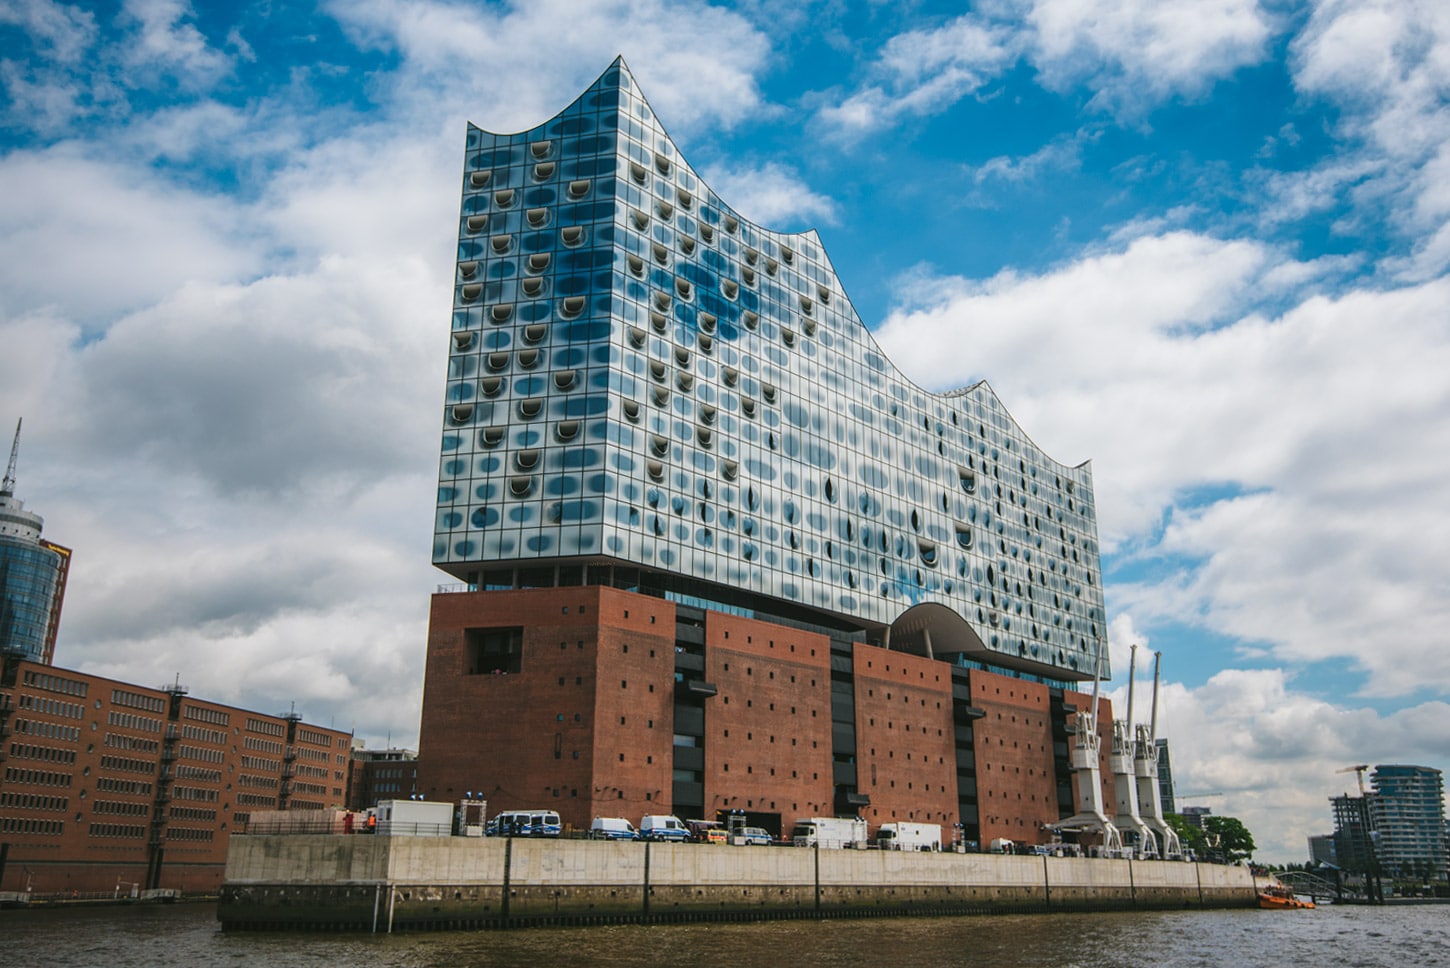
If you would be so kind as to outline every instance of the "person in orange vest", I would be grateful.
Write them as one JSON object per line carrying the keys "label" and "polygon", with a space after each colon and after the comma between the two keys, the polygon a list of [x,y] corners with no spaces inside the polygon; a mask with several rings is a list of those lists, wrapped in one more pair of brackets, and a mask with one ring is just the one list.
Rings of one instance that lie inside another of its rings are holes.
{"label": "person in orange vest", "polygon": [[367,824],[369,833],[376,833],[377,819],[376,815],[371,813],[368,815]]}

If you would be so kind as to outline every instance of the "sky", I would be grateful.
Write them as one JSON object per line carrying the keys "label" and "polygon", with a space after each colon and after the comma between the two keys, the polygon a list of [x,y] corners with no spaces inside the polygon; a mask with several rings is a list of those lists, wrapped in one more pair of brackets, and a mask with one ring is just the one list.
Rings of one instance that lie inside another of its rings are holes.
{"label": "sky", "polygon": [[852,301],[899,369],[925,389],[943,391],[986,379],[1038,444],[1063,463],[1093,462],[1114,673],[1108,689],[1122,715],[1132,645],[1138,645],[1138,719],[1145,718],[1153,652],[1162,653],[1161,723],[1183,799],[1244,820],[1267,862],[1306,860],[1305,837],[1333,830],[1328,797],[1355,789],[1353,764],[1450,765],[1450,4],[1432,0],[990,0],[983,3],[635,0],[252,2],[0,0],[0,431],[24,417],[16,494],[46,519],[45,536],[75,549],[56,664],[156,686],[179,678],[195,695],[353,730],[371,746],[416,746],[429,595],[448,578],[429,564],[465,124],[511,133],[553,117],[621,54],[684,155],[726,201],[766,228],[818,231]]}

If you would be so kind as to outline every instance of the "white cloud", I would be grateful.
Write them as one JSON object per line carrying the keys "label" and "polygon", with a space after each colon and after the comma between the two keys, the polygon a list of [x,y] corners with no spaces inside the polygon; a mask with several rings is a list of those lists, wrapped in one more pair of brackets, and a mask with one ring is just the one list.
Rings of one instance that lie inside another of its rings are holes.
{"label": "white cloud", "polygon": [[212,47],[194,24],[185,21],[195,14],[186,0],[124,0],[122,22],[135,23],[134,39],[124,49],[123,61],[128,69],[124,79],[128,85],[133,85],[138,74],[149,85],[161,76],[170,77],[184,88],[206,89],[231,71],[231,60],[225,53]]}
{"label": "white cloud", "polygon": [[98,33],[94,14],[86,10],[48,0],[14,0],[0,6],[0,25],[21,26],[49,57],[62,63],[76,63],[96,41]]}
{"label": "white cloud", "polygon": [[837,217],[836,203],[829,197],[812,191],[794,169],[772,162],[756,168],[722,165],[710,166],[703,173],[704,180],[727,204],[755,223],[767,228],[780,229],[793,225],[806,227],[818,224],[835,224]]}

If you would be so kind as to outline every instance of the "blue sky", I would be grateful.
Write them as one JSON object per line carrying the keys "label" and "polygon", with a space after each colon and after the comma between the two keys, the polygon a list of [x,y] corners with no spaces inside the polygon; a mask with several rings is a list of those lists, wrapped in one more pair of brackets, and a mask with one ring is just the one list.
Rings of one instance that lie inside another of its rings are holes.
{"label": "blue sky", "polygon": [[1360,762],[1450,765],[1450,606],[1450,424],[1450,6],[1412,0],[991,0],[982,4],[647,0],[583,2],[94,3],[0,0],[0,427],[25,417],[18,490],[57,541],[77,548],[58,661],[146,683],[181,677],[196,693],[354,728],[371,742],[415,743],[428,592],[443,579],[427,562],[464,122],[511,132],[552,117],[621,53],[686,156],[724,198],[768,228],[819,231],[853,302],[900,368],[924,387],[942,391],[986,377],[1036,441],[1061,461],[1093,460],[1119,699],[1133,642],[1164,653],[1164,721],[1180,789],[1222,791],[1208,806],[1246,819],[1269,860],[1301,860],[1306,835],[1330,829],[1327,798],[1353,786],[1337,769]]}

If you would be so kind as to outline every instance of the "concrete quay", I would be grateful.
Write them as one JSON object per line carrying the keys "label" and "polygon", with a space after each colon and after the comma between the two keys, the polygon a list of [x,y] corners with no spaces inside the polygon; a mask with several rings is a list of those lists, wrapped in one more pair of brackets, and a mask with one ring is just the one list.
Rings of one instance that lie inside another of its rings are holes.
{"label": "concrete quay", "polygon": [[307,835],[233,835],[217,915],[225,930],[390,931],[498,928],[573,924],[1117,910],[1256,906],[1256,886],[1248,868],[1189,863],[971,854],[532,839]]}

